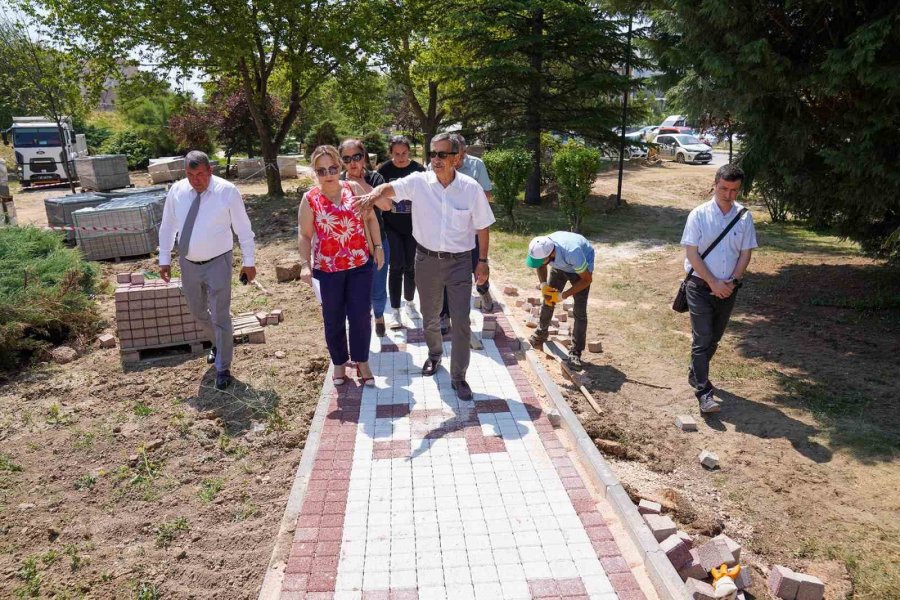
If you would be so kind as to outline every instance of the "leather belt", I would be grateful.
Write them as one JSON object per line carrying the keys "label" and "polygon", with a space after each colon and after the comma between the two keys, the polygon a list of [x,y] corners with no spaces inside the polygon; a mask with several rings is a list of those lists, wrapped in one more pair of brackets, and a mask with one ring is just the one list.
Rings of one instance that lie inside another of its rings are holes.
{"label": "leather belt", "polygon": [[471,250],[459,252],[443,252],[433,251],[417,243],[418,250],[424,254],[440,259],[451,258],[471,257]]}
{"label": "leather belt", "polygon": [[699,286],[705,288],[710,289],[709,286],[706,281],[701,278],[697,276],[691,275],[689,279],[695,283]]}
{"label": "leather belt", "polygon": [[203,265],[211,262],[227,254],[232,251],[228,251],[224,253],[210,259],[202,261],[193,261],[184,257],[184,261],[185,260],[195,265]]}

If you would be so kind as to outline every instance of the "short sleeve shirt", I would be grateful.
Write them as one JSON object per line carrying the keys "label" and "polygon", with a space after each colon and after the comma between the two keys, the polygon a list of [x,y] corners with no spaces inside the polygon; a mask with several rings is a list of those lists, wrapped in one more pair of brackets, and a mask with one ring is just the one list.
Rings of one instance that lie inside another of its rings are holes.
{"label": "short sleeve shirt", "polygon": [[458,168],[458,172],[462,173],[471,177],[477,181],[485,192],[491,192],[493,186],[485,165],[481,159],[476,157],[467,155],[464,160],[462,165]]}
{"label": "short sleeve shirt", "polygon": [[494,223],[495,219],[486,196],[480,185],[472,178],[457,172],[452,182],[445,189],[433,171],[412,174],[391,183],[396,195],[411,199],[413,235],[418,243],[429,250],[444,252],[462,252],[474,249],[477,230],[484,229]]}
{"label": "short sleeve shirt", "polygon": [[[748,210],[722,240],[703,261],[717,279],[727,279],[731,277],[738,260],[740,252],[758,247],[755,229],[751,213]],[[701,255],[737,215],[743,206],[735,202],[727,214],[722,213],[714,198],[693,209],[688,217],[681,241],[681,246],[696,246]],[[684,262],[685,273],[691,270],[691,266],[687,257]]]}
{"label": "short sleeve shirt", "polygon": [[593,272],[595,252],[589,241],[581,235],[570,232],[560,231],[547,236],[554,242],[556,253],[550,264],[553,268],[570,273]]}

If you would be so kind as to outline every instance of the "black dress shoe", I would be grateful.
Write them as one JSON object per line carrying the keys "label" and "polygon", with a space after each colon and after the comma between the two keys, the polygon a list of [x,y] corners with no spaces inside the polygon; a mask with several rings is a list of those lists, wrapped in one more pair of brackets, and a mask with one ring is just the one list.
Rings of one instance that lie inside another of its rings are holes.
{"label": "black dress shoe", "polygon": [[214,364],[217,353],[217,350],[215,346],[212,346],[209,351],[206,359],[208,364]]}
{"label": "black dress shoe", "polygon": [[229,369],[221,372],[217,373],[215,386],[217,390],[225,390],[232,382],[232,378]]}
{"label": "black dress shoe", "polygon": [[384,337],[386,334],[386,326],[384,321],[376,321],[375,325],[375,329],[377,337]]}
{"label": "black dress shoe", "polygon": [[440,364],[440,359],[427,358],[422,368],[422,375],[427,376],[433,376],[436,372]]}
{"label": "black dress shoe", "polygon": [[451,386],[456,392],[458,398],[462,400],[473,400],[473,393],[470,387],[465,380],[451,382]]}

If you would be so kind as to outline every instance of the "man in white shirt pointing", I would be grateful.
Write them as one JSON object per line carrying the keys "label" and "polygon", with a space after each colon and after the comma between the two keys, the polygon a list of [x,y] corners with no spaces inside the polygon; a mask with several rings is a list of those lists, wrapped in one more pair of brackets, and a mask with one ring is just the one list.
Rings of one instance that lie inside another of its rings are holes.
{"label": "man in white shirt pointing", "polygon": [[163,280],[169,281],[171,273],[171,255],[177,234],[182,285],[189,309],[214,344],[206,361],[216,364],[216,389],[225,389],[231,382],[230,368],[233,356],[233,332],[230,312],[234,233],[238,238],[242,253],[243,266],[241,272],[251,281],[256,277],[254,234],[239,191],[232,183],[213,175],[208,156],[204,152],[190,151],[185,158],[186,178],[175,183],[168,192],[159,233],[160,247],[160,274]]}
{"label": "man in white shirt pointing", "polygon": [[423,376],[435,375],[443,353],[440,315],[445,285],[448,295],[450,316],[453,321],[451,355],[451,385],[460,399],[471,400],[474,396],[465,378],[470,358],[470,302],[472,286],[472,251],[478,238],[479,256],[475,272],[476,284],[483,285],[488,278],[489,227],[495,220],[487,198],[481,186],[474,179],[456,171],[461,155],[458,141],[450,134],[442,133],[431,139],[431,171],[414,173],[390,183],[378,186],[370,193],[356,199],[357,205],[364,210],[376,205],[383,210],[390,210],[394,195],[411,199],[413,235],[417,243],[417,251],[415,260],[416,284],[419,294],[429,356],[422,369]]}
{"label": "man in white shirt pointing", "polygon": [[[719,168],[715,177],[713,198],[692,210],[688,217],[681,242],[686,252],[684,266],[686,273],[693,269],[686,288],[686,297],[690,313],[692,333],[691,365],[687,378],[698,400],[701,413],[712,413],[720,410],[709,375],[710,362],[724,333],[753,250],[758,246],[752,216],[736,200],[744,178],[743,170],[731,163]],[[704,259],[700,257],[735,218],[735,225]]]}

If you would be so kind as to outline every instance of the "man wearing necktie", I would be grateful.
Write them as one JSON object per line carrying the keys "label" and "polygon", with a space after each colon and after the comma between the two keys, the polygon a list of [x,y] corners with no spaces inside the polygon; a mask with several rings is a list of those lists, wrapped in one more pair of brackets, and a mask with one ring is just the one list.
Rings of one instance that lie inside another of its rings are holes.
{"label": "man wearing necktie", "polygon": [[183,291],[190,311],[204,329],[213,344],[207,359],[208,363],[216,363],[216,389],[224,390],[231,382],[230,367],[233,355],[233,333],[230,310],[233,255],[233,233],[237,235],[242,253],[243,266],[240,272],[252,281],[256,276],[254,234],[239,191],[232,183],[213,175],[208,156],[204,152],[190,151],[185,158],[186,178],[175,183],[168,192],[159,233],[160,247],[159,261],[161,278],[168,282],[171,275],[171,255],[177,234],[179,259]]}

